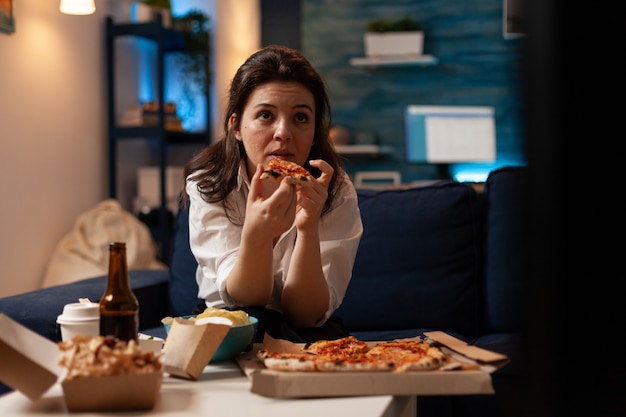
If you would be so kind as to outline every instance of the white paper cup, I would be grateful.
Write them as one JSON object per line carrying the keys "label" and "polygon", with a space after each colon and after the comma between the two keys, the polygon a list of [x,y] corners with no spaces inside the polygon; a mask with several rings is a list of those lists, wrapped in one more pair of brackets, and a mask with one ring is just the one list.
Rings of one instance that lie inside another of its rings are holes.
{"label": "white paper cup", "polygon": [[57,322],[60,326],[61,332],[61,337],[63,341],[68,341],[77,335],[85,335],[95,337],[99,335],[99,324],[100,320],[99,307],[99,303],[72,303],[64,306],[63,313],[57,317]]}

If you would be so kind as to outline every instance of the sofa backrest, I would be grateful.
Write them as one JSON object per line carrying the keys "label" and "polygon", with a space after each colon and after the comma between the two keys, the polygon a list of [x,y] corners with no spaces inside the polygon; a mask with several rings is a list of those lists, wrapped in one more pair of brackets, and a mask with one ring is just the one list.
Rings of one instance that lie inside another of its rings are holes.
{"label": "sofa backrest", "polygon": [[344,322],[349,331],[364,331],[418,329],[442,329],[455,332],[470,338],[476,336],[481,326],[482,274],[482,229],[481,198],[470,185],[448,181],[442,181],[426,187],[379,191],[359,189],[358,196],[364,230],[353,269],[353,275],[343,302],[336,313]]}
{"label": "sofa backrest", "polygon": [[[401,190],[378,191],[358,189],[359,203],[364,229],[353,271],[353,276],[344,300],[336,313],[350,331],[421,329],[445,329],[472,338],[486,330],[503,332],[519,330],[521,320],[519,311],[520,295],[523,291],[526,263],[525,227],[526,171],[524,167],[506,167],[494,171],[488,176],[482,197],[469,185],[452,182],[443,182],[424,187]],[[182,207],[177,214],[170,270],[170,308],[173,315],[188,315],[197,305],[196,263],[189,246],[188,207]]]}
{"label": "sofa backrest", "polygon": [[514,332],[522,330],[523,312],[521,306],[526,289],[528,260],[528,247],[527,242],[529,226],[527,222],[528,216],[528,175],[526,167],[504,167],[491,172],[486,181],[484,195],[486,209],[485,238],[486,255],[485,260],[485,331],[490,332]]}
{"label": "sofa backrest", "polygon": [[176,218],[174,229],[174,235],[172,245],[172,254],[170,264],[170,274],[171,278],[169,291],[170,301],[170,308],[172,316],[179,316],[192,314],[193,309],[197,307],[199,301],[197,296],[198,290],[198,286],[196,282],[196,275],[197,263],[191,251],[189,242],[188,211],[188,203],[184,206],[179,208]]}

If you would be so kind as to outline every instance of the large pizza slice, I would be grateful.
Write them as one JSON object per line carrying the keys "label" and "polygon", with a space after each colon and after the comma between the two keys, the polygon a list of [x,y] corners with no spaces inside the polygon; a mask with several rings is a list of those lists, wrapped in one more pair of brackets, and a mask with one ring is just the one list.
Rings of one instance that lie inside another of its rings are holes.
{"label": "large pizza slice", "polygon": [[322,340],[306,345],[300,353],[288,353],[272,352],[265,349],[257,351],[257,356],[266,368],[281,371],[301,371],[340,372],[363,371],[390,372],[425,371],[437,369],[446,363],[448,358],[444,352],[419,338],[376,343],[370,344],[351,336],[335,340]]}
{"label": "large pizza slice", "polygon": [[382,342],[378,343],[368,351],[368,356],[379,361],[385,361],[393,364],[395,372],[430,370],[438,368],[446,362],[447,356],[439,348],[420,340],[400,340],[398,341]]}
{"label": "large pizza slice", "polygon": [[304,168],[296,163],[286,160],[277,158],[270,161],[266,166],[260,178],[263,179],[267,179],[275,181],[280,181],[287,176],[291,177],[295,183],[302,185],[308,186],[312,185],[315,178]]}

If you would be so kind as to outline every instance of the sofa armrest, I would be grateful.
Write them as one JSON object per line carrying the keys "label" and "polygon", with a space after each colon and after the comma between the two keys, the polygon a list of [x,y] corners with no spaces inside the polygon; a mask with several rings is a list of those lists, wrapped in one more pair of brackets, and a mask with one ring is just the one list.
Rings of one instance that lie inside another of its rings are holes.
{"label": "sofa armrest", "polygon": [[[88,298],[93,301],[97,302],[105,291],[107,283],[107,276],[98,276],[71,283],[45,288],[8,297],[0,298],[0,311],[35,332],[55,342],[60,341],[60,332],[56,322],[57,316],[61,314],[65,304],[78,302],[79,298]],[[159,326],[161,319],[169,314],[169,300],[168,296],[169,278],[169,270],[130,270],[129,275],[131,287],[139,302],[139,314],[140,330]]]}

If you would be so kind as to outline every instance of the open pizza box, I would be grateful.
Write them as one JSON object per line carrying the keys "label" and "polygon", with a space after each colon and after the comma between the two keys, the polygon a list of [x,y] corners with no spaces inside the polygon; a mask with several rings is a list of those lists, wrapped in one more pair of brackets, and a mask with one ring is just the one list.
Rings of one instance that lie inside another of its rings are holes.
{"label": "open pizza box", "polygon": [[470,345],[443,332],[425,332],[426,340],[436,344],[452,358],[448,365],[440,369],[428,371],[390,372],[292,372],[269,370],[256,358],[256,352],[263,348],[278,352],[301,352],[302,345],[272,338],[266,334],[262,344],[255,344],[253,350],[240,355],[237,359],[238,364],[251,381],[251,392],[267,397],[278,398],[297,398],[384,395],[437,395],[494,394],[491,378],[491,373],[508,362],[507,356]]}

